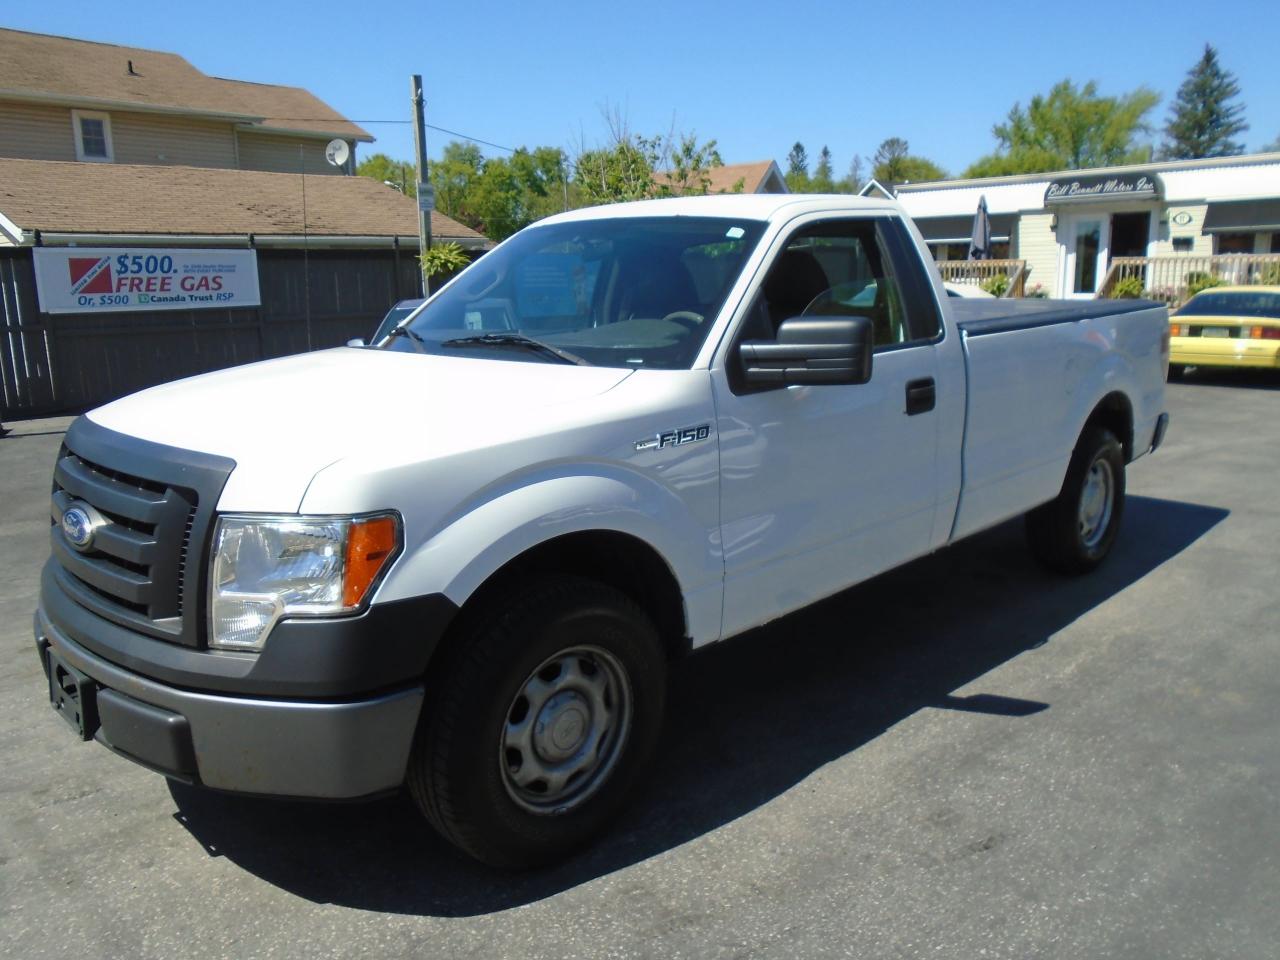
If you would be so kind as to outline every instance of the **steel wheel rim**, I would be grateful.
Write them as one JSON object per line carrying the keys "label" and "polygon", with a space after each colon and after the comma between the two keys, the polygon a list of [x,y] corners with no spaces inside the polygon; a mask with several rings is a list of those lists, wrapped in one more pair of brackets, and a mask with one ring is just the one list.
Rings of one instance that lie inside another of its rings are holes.
{"label": "steel wheel rim", "polygon": [[497,761],[509,797],[525,810],[540,814],[560,814],[579,806],[600,789],[616,765],[629,732],[632,715],[631,690],[628,675],[616,657],[599,647],[586,645],[568,648],[546,659],[524,680],[504,715]]}
{"label": "steel wheel rim", "polygon": [[1092,463],[1086,476],[1086,481],[1080,497],[1078,509],[1078,523],[1081,539],[1085,547],[1091,549],[1097,546],[1104,537],[1109,526],[1113,510],[1115,482],[1111,464],[1105,458],[1098,458]]}

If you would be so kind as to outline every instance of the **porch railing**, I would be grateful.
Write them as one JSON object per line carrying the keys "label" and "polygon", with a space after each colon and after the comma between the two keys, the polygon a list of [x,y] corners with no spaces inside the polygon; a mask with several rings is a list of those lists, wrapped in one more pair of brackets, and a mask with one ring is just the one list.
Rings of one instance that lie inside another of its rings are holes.
{"label": "porch railing", "polygon": [[1003,275],[1008,281],[1002,297],[1021,297],[1025,295],[1026,279],[1030,271],[1025,260],[1015,259],[1003,259],[1001,260],[957,260],[937,261],[936,264],[944,281],[956,284],[965,284],[981,286],[990,282]]}
{"label": "porch railing", "polygon": [[1117,257],[1112,259],[1110,267],[1098,291],[1097,297],[1135,296],[1162,301],[1172,306],[1179,306],[1200,288],[1213,285],[1213,281],[1224,284],[1280,284],[1280,254],[1225,254],[1221,255],[1180,255],[1160,257]]}

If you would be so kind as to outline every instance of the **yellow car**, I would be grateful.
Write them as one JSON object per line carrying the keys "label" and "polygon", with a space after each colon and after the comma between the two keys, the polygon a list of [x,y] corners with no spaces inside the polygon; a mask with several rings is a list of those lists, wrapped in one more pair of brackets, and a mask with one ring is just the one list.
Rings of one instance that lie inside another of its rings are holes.
{"label": "yellow car", "polygon": [[1198,293],[1173,314],[1170,320],[1170,378],[1178,378],[1187,366],[1280,369],[1280,286],[1217,286]]}

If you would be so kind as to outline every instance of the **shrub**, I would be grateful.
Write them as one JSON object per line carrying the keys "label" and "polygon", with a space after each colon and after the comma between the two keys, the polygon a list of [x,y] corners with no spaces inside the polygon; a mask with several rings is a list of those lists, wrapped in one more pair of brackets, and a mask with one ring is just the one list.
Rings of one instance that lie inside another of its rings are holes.
{"label": "shrub", "polygon": [[1261,272],[1256,281],[1258,284],[1267,285],[1280,285],[1280,265],[1271,265]]}
{"label": "shrub", "polygon": [[1200,271],[1196,271],[1187,274],[1186,281],[1187,297],[1189,298],[1204,290],[1219,286],[1225,285],[1226,281],[1217,275]]}
{"label": "shrub", "polygon": [[1026,298],[1045,299],[1048,295],[1042,283],[1036,283],[1026,289],[1024,294]]}
{"label": "shrub", "polygon": [[1002,297],[1007,292],[1010,282],[1009,277],[1002,272],[984,280],[980,284],[980,288],[991,295],[998,297]]}
{"label": "shrub", "polygon": [[470,260],[459,244],[453,241],[435,245],[418,256],[424,275],[428,278],[456,273],[470,264]]}
{"label": "shrub", "polygon": [[1142,278],[1135,276],[1127,276],[1121,278],[1114,284],[1109,296],[1114,299],[1137,299],[1142,297],[1144,292]]}

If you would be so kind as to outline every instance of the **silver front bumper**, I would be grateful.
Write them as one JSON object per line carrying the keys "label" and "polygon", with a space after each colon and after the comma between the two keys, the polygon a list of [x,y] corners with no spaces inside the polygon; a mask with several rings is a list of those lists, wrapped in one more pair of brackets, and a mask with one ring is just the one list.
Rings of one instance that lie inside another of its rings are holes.
{"label": "silver front bumper", "polygon": [[36,640],[42,651],[45,644],[62,660],[104,688],[187,719],[199,783],[212,788],[263,795],[351,800],[397,788],[403,781],[423,699],[421,685],[356,701],[328,702],[262,699],[192,692],[155,682],[109,663],[68,638],[40,610],[35,619]]}

